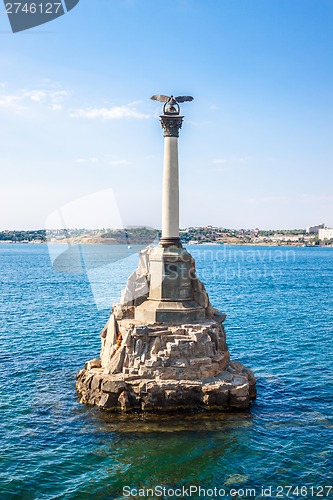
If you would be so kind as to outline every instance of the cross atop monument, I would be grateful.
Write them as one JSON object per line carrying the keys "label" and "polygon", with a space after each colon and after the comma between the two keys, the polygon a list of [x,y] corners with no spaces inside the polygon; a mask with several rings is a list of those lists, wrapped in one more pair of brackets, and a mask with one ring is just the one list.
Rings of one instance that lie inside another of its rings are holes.
{"label": "cross atop monument", "polygon": [[180,114],[180,108],[179,103],[192,101],[194,97],[188,96],[177,96],[179,97],[160,95],[155,95],[150,98],[165,103],[163,107],[163,113],[160,117],[162,127],[164,130],[164,160],[163,181],[162,214],[162,235],[160,241],[160,245],[164,247],[173,246],[182,247],[179,236],[179,185],[178,162],[178,143],[179,131],[182,126],[183,118]]}

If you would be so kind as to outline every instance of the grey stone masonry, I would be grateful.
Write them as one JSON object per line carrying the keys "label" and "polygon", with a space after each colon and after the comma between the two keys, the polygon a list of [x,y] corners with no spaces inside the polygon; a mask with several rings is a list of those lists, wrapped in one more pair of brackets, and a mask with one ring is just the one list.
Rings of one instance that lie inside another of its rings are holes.
{"label": "grey stone masonry", "polygon": [[129,278],[120,302],[114,305],[109,319],[101,333],[101,358],[88,361],[77,375],[77,388],[82,403],[92,404],[104,409],[116,411],[143,411],[164,412],[182,410],[220,410],[224,411],[247,408],[256,395],[256,382],[253,372],[238,362],[231,362],[223,325],[226,315],[212,307],[204,286],[196,276],[194,260],[190,256],[191,277],[189,298],[204,312],[200,320],[180,323],[167,321],[153,322],[139,320],[135,310],[149,301],[150,280],[149,259],[152,249],[148,248],[141,252],[138,268]]}

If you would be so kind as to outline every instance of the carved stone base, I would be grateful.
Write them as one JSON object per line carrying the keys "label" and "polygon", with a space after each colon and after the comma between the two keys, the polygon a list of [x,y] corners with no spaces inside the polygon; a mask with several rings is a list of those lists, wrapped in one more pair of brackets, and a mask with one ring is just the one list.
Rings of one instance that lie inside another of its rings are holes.
{"label": "carved stone base", "polygon": [[205,320],[206,312],[204,308],[200,307],[198,303],[190,300],[173,302],[174,301],[157,301],[149,300],[136,308],[135,313],[135,318],[140,321],[149,323],[162,322],[173,324],[191,323]]}
{"label": "carved stone base", "polygon": [[129,278],[120,303],[114,305],[110,318],[101,333],[102,346],[100,358],[87,362],[77,376],[77,387],[82,403],[97,405],[101,408],[116,411],[138,410],[142,411],[211,410],[224,410],[247,408],[256,394],[256,381],[252,371],[237,362],[231,362],[223,326],[226,315],[211,306],[204,286],[196,276],[194,260],[185,249],[177,247],[149,247],[141,252],[138,268]]}
{"label": "carved stone base", "polygon": [[135,320],[127,319],[117,321],[113,315],[102,332],[102,346],[101,359],[88,361],[77,376],[77,389],[81,396],[81,402],[96,405],[104,409],[119,411],[138,410],[142,411],[209,410],[227,410],[247,408],[256,394],[255,378],[251,370],[236,362],[231,362],[225,339],[224,329],[221,323],[213,320],[195,324],[188,324],[176,327],[161,325],[140,325]]}

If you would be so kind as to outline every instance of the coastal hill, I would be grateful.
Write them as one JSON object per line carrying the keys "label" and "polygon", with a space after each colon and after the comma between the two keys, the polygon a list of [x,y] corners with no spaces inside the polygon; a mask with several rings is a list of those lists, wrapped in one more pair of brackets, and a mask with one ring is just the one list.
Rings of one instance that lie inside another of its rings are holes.
{"label": "coastal hill", "polygon": [[[87,229],[83,228],[79,229],[27,230],[8,230],[0,232],[0,243],[57,243],[80,244],[108,244],[147,245],[157,242],[160,236],[160,230],[146,227],[130,227],[123,229]],[[180,230],[181,241],[185,244],[222,244],[245,245],[282,245],[313,246],[320,245],[333,246],[333,240],[319,241],[317,234],[308,234],[305,229],[279,230],[241,229],[230,229],[212,226],[192,227]]]}

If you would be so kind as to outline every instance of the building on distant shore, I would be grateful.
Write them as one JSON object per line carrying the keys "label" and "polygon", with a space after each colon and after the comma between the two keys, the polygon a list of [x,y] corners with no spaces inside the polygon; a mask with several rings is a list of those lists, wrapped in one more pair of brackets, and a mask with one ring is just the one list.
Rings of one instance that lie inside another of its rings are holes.
{"label": "building on distant shore", "polygon": [[319,240],[325,240],[325,239],[329,240],[333,239],[333,228],[320,228],[318,234]]}
{"label": "building on distant shore", "polygon": [[314,226],[310,226],[306,228],[306,233],[309,234],[318,234],[320,229],[324,229],[325,228],[325,224],[323,222],[322,224]]}

